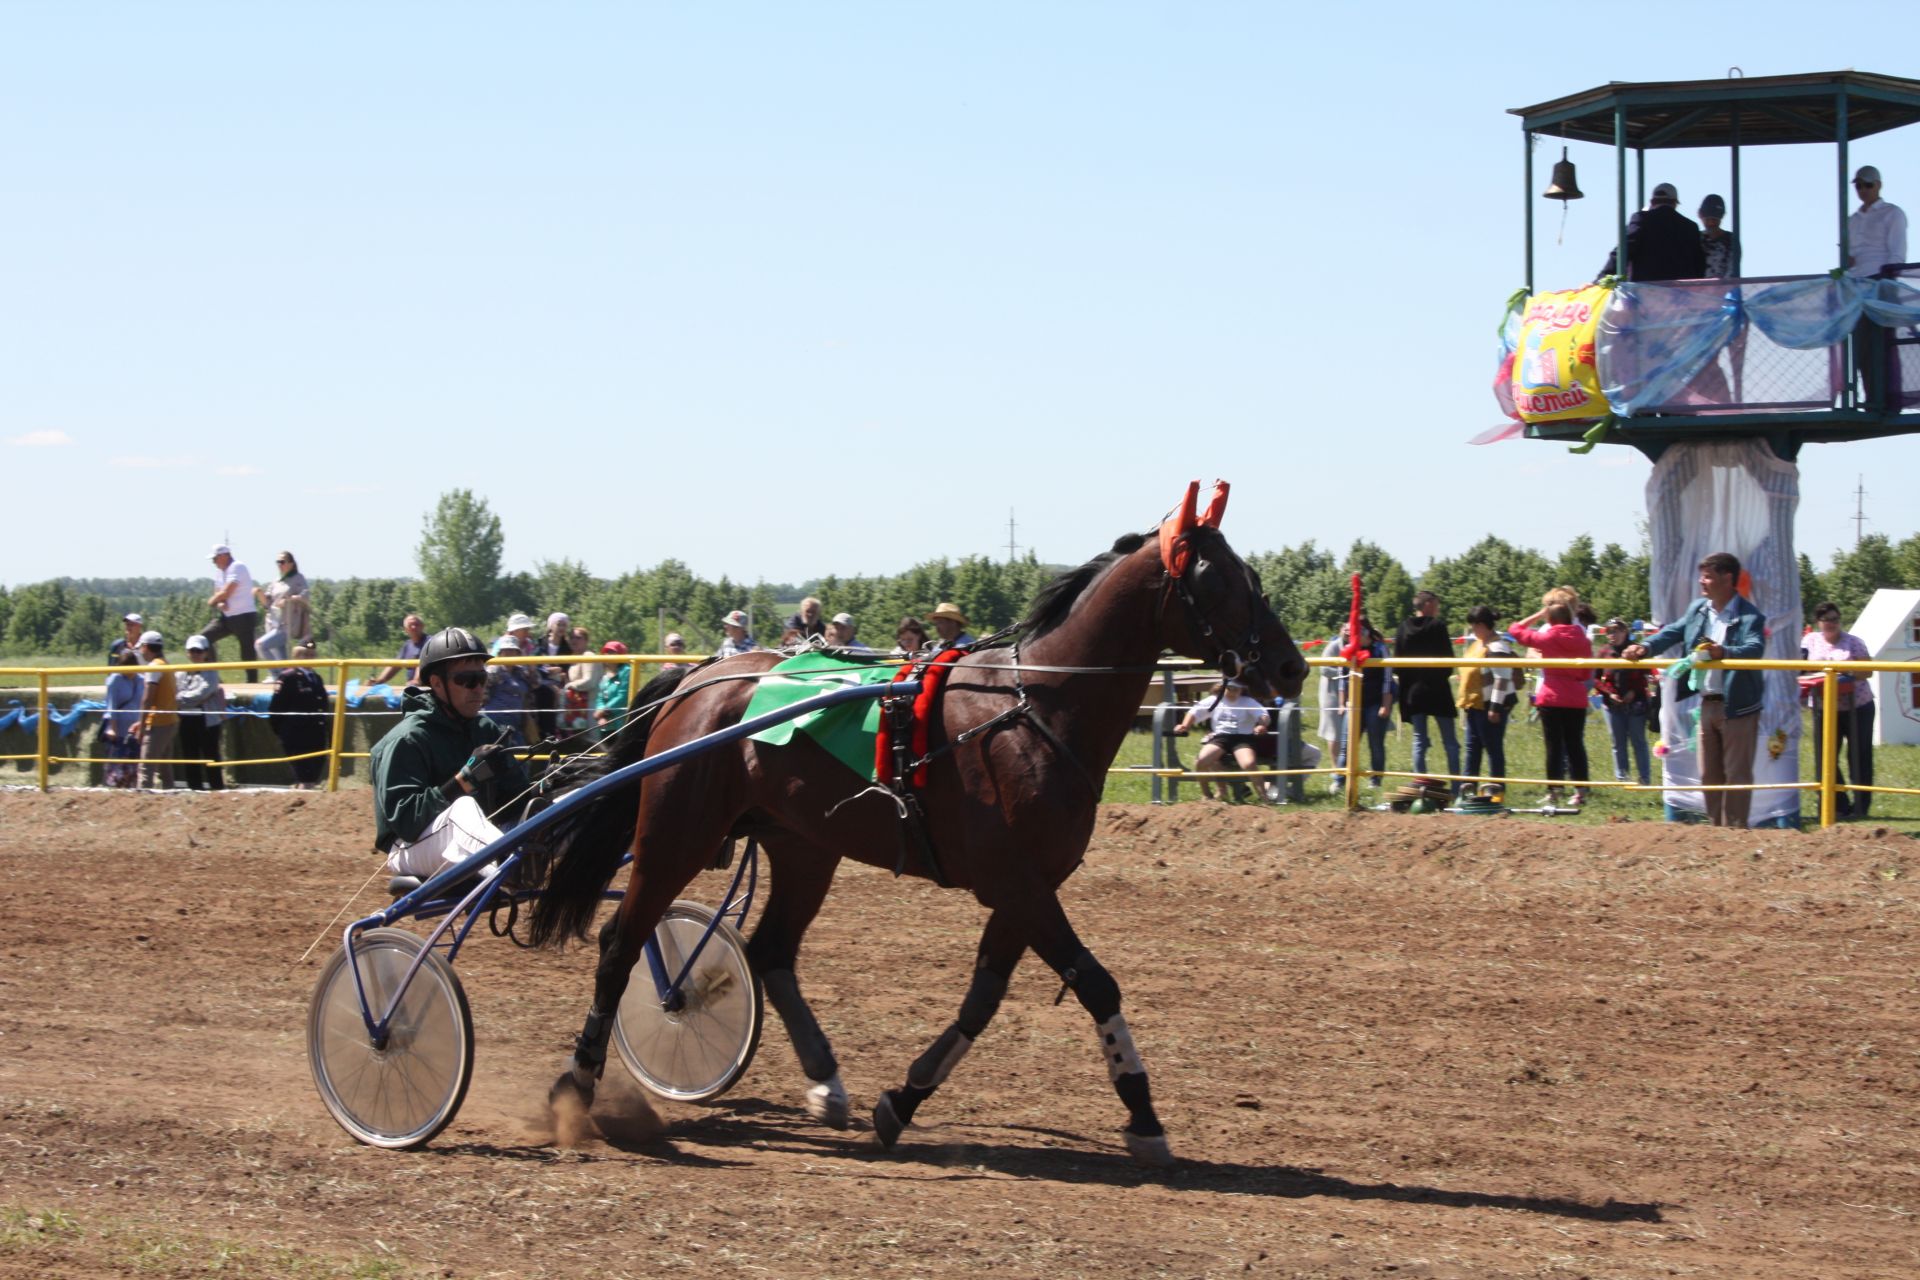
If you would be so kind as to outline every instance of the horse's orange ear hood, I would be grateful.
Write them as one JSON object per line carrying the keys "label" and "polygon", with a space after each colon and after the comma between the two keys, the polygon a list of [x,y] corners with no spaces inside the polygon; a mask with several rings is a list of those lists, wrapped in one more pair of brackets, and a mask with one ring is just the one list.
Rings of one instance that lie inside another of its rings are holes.
{"label": "horse's orange ear hood", "polygon": [[1196,515],[1199,481],[1190,481],[1182,501],[1175,513],[1161,522],[1158,535],[1161,559],[1168,573],[1175,578],[1183,576],[1189,556],[1187,536],[1195,527],[1218,528],[1225,511],[1230,486],[1225,480],[1217,480],[1205,513]]}

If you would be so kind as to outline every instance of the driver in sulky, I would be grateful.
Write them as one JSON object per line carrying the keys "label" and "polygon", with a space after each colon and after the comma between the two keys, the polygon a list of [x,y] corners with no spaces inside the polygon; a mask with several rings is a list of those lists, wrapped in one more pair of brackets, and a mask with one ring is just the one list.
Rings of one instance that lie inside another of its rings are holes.
{"label": "driver in sulky", "polygon": [[[410,685],[403,696],[404,719],[372,747],[370,759],[376,822],[376,847],[387,855],[387,869],[391,874],[427,877],[463,860],[500,838],[501,833],[487,815],[530,793],[529,781],[522,763],[501,745],[506,731],[485,716],[487,648],[474,634],[454,626],[429,637],[420,652],[417,685]],[[481,874],[492,876],[498,869],[490,863]]]}

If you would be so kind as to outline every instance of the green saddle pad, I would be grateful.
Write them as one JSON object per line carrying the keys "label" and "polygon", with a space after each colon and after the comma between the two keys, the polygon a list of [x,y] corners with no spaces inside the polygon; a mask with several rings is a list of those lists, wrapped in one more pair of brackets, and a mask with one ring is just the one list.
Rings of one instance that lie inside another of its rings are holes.
{"label": "green saddle pad", "polygon": [[[840,687],[890,683],[899,668],[894,664],[851,659],[822,651],[808,651],[782,661],[761,679],[743,717],[749,719]],[[880,715],[878,698],[867,701],[856,701],[814,711],[751,735],[752,740],[777,745],[787,745],[796,733],[804,733],[865,780],[875,778],[875,745]]]}

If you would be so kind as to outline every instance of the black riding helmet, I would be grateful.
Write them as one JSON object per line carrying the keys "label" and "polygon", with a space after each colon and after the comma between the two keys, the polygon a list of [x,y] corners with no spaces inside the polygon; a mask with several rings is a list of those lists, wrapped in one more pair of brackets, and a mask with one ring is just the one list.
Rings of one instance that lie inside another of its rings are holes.
{"label": "black riding helmet", "polygon": [[419,680],[422,687],[427,684],[433,670],[444,663],[468,657],[487,658],[489,654],[486,645],[472,633],[463,628],[449,627],[429,637],[421,649],[418,667]]}

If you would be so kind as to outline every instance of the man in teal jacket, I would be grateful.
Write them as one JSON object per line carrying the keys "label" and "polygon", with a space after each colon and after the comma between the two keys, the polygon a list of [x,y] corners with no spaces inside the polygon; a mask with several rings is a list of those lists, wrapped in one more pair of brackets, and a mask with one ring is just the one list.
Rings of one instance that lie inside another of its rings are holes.
{"label": "man in teal jacket", "polygon": [[419,677],[425,687],[409,686],[402,700],[406,717],[371,749],[371,774],[375,796],[376,846],[388,855],[386,868],[393,874],[428,876],[462,861],[499,838],[501,833],[487,815],[530,794],[527,775],[519,760],[500,748],[504,730],[480,712],[486,697],[486,647],[476,636],[460,628],[449,628],[427,639],[420,655]]}
{"label": "man in teal jacket", "polygon": [[[1680,616],[1640,642],[1624,649],[1621,656],[1634,662],[1682,643],[1687,653],[1713,659],[1758,659],[1764,655],[1764,616],[1736,590],[1741,564],[1731,553],[1711,553],[1698,564],[1701,596]],[[1706,670],[1699,717],[1698,748],[1702,785],[1753,783],[1764,676],[1760,671]],[[1751,791],[1704,791],[1707,814],[1712,825],[1746,828],[1751,802]],[[1674,689],[1675,700],[1693,696],[1691,689]]]}

